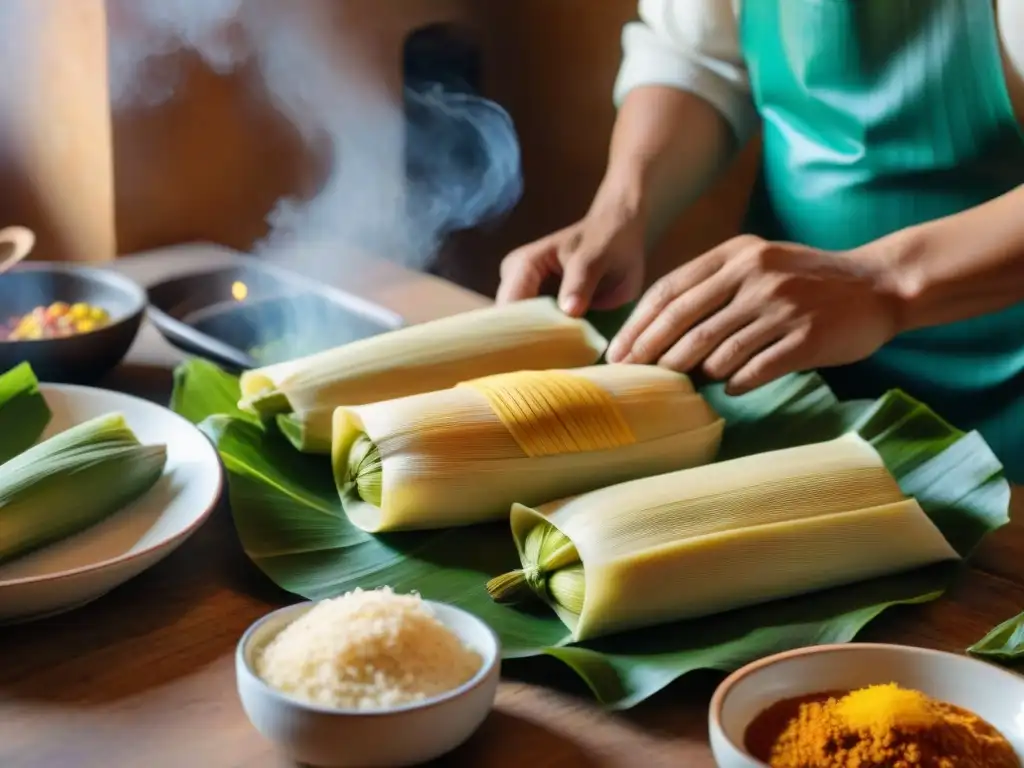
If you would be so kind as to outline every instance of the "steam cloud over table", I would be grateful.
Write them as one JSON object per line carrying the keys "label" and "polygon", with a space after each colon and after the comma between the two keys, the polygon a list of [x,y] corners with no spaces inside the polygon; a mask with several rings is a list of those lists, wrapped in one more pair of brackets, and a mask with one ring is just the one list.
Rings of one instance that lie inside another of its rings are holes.
{"label": "steam cloud over table", "polygon": [[[347,271],[355,268],[355,254],[387,258],[417,270],[428,267],[449,234],[486,223],[510,211],[522,193],[519,145],[511,120],[500,106],[474,93],[471,84],[430,79],[430,72],[406,80],[398,89],[360,53],[361,27],[348,17],[367,10],[369,3],[303,2],[260,0],[112,0],[107,3],[111,32],[117,39],[110,58],[111,97],[116,110],[147,109],[174,98],[182,79],[180,52],[195,52],[215,73],[253,72],[252,94],[284,115],[324,165],[326,172],[317,192],[305,198],[282,197],[268,214],[269,234],[253,248],[255,255],[328,284],[337,284]],[[300,335],[321,323],[321,317],[308,317],[302,302],[293,302],[290,336]]]}

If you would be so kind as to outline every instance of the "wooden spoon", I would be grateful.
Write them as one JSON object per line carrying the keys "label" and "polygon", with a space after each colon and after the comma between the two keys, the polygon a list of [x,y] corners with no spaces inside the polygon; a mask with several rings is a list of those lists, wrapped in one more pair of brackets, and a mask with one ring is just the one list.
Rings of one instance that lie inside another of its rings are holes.
{"label": "wooden spoon", "polygon": [[12,226],[0,230],[0,274],[4,273],[26,258],[33,250],[36,239],[34,232],[27,228],[19,226]]}

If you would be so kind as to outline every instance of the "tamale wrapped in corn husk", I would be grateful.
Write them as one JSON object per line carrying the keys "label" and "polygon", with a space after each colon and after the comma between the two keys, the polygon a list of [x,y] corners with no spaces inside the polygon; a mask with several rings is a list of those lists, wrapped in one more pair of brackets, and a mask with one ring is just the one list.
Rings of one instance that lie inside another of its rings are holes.
{"label": "tamale wrapped in corn husk", "polygon": [[111,413],[76,425],[41,442],[0,466],[0,562],[16,558],[85,530],[125,507],[151,489],[163,474],[167,456],[165,445],[142,445],[120,413]]}
{"label": "tamale wrapped in corn husk", "polygon": [[536,504],[613,483],[706,463],[716,456],[724,424],[685,375],[651,365],[600,365],[569,370],[523,371],[468,381],[448,389],[363,406],[338,408],[334,418],[333,471],[346,514],[355,525],[370,532],[462,526],[507,517],[512,503],[520,499]]}
{"label": "tamale wrapped in corn husk", "polygon": [[359,405],[449,388],[464,380],[505,372],[530,369],[571,368],[591,365],[601,359],[608,341],[586,321],[566,316],[549,296],[479,309],[416,325],[358,341],[306,357],[244,372],[240,379],[242,397],[240,407],[267,418],[275,417],[287,438],[302,452],[329,453],[331,449],[331,420],[335,407]]}
{"label": "tamale wrapped in corn husk", "polygon": [[959,557],[914,499],[905,496],[873,447],[853,432],[831,441],[751,456],[615,485],[536,507],[515,503],[511,513],[511,529],[524,569],[492,579],[487,589],[498,602],[514,603],[539,598],[551,606],[579,641],[626,630],[697,617],[877,577]]}

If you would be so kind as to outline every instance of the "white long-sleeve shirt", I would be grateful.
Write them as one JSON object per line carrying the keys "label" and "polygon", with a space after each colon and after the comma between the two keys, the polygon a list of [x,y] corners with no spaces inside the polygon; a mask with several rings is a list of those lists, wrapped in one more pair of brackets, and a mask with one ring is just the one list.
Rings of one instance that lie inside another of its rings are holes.
{"label": "white long-sleeve shirt", "polygon": [[[743,0],[639,0],[639,21],[626,25],[623,34],[624,57],[615,86],[615,103],[620,104],[632,89],[646,85],[665,85],[694,93],[712,104],[729,122],[741,143],[745,143],[756,130],[758,122],[739,41],[738,20]],[[1024,0],[990,0],[994,4],[1007,88],[1019,120],[1024,126]]]}

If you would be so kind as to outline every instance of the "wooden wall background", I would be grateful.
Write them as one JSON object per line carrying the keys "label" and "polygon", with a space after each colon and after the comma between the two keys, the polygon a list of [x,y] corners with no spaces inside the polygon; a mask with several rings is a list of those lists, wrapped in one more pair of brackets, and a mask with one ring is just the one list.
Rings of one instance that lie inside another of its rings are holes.
{"label": "wooden wall background", "polygon": [[[0,19],[12,23],[30,11],[35,14],[20,46],[7,53],[9,69],[25,71],[24,88],[0,87],[0,150],[5,188],[0,200],[3,223],[22,222],[40,230],[38,257],[96,260],[185,241],[208,240],[244,250],[266,233],[265,216],[279,197],[314,185],[320,169],[288,123],[254,97],[243,72],[220,77],[191,55],[180,55],[181,81],[175,98],[161,105],[109,115],[105,77],[105,51],[119,44],[116,15],[109,24],[105,0],[4,0]],[[486,94],[506,106],[517,123],[523,153],[526,194],[516,211],[496,231],[459,240],[452,251],[465,281],[479,290],[494,290],[499,259],[508,249],[570,222],[584,212],[602,173],[614,113],[610,93],[619,60],[621,26],[635,14],[636,0],[387,0],[346,0],[354,9],[390,8],[391,22],[381,22],[376,9],[362,21],[378,34],[447,3],[446,12],[470,15],[484,42]],[[757,154],[752,146],[729,175],[682,218],[652,259],[651,279],[734,233],[743,209]]]}

